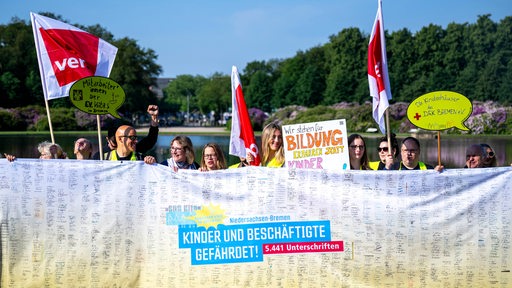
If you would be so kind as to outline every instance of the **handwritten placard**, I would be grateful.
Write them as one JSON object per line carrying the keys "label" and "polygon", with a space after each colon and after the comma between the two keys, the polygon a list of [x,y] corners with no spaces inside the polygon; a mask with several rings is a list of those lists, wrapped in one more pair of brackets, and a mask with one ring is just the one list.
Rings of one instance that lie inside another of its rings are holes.
{"label": "handwritten placard", "polygon": [[437,131],[444,130],[454,127],[465,131],[470,130],[464,125],[464,121],[472,114],[472,103],[464,95],[451,91],[435,91],[423,95],[415,99],[409,106],[407,110],[407,115],[410,122],[417,127],[427,130],[433,130]]}
{"label": "handwritten placard", "polygon": [[119,84],[112,80],[104,77],[96,76],[84,78],[75,82],[70,89],[69,93],[71,102],[81,111],[91,114],[99,115],[110,114],[118,119],[122,117],[117,113],[117,109],[125,102],[125,92]]}
{"label": "handwritten placard", "polygon": [[334,120],[318,122],[289,125],[283,125],[283,136],[285,152],[286,166],[290,168],[323,169],[337,169],[335,170],[349,169],[350,165],[347,146],[346,122],[344,118],[339,120]]}

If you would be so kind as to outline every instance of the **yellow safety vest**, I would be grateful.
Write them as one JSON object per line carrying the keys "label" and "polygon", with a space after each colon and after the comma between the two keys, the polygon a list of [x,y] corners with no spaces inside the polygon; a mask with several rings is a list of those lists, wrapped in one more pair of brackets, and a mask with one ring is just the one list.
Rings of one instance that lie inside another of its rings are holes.
{"label": "yellow safety vest", "polygon": [[284,163],[284,161],[282,162],[280,162],[274,157],[272,160],[267,163],[266,167],[273,168],[278,168],[283,167]]}
{"label": "yellow safety vest", "polygon": [[[426,163],[420,162],[418,162],[418,163],[420,170],[427,170],[427,168],[425,164]],[[399,170],[402,170],[402,162],[400,162],[400,165]]]}
{"label": "yellow safety vest", "polygon": [[369,162],[369,167],[373,170],[378,170],[379,164],[382,162],[378,161],[371,161],[373,162]]}
{"label": "yellow safety vest", "polygon": [[[118,160],[116,151],[114,150],[111,151],[106,153],[106,159],[109,155],[110,152],[110,156],[111,156],[109,160],[113,161],[117,161]],[[130,162],[131,161],[137,161],[136,153],[135,152],[131,152]]]}

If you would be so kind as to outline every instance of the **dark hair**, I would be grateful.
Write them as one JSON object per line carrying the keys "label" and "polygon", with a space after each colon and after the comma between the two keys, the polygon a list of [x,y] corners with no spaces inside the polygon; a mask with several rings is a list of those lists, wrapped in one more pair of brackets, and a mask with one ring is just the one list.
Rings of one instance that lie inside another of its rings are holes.
{"label": "dark hair", "polygon": [[368,157],[367,154],[367,147],[364,139],[361,135],[357,134],[352,134],[347,138],[349,147],[353,141],[356,139],[361,139],[365,148],[362,156],[360,165],[363,171],[364,170],[370,170]]}
{"label": "dark hair", "polygon": [[401,141],[402,146],[405,142],[406,142],[410,140],[416,143],[416,144],[419,150],[420,148],[420,144],[418,140],[419,139],[414,138],[416,137],[408,136],[410,137],[407,137]]}
{"label": "dark hair", "polygon": [[[394,150],[395,148],[395,154],[394,152],[393,157],[397,157],[398,151],[398,142],[396,138],[396,134],[395,133],[391,133],[390,136],[391,145],[388,144],[388,148],[392,149],[389,151],[391,152],[393,148]],[[384,137],[379,138],[378,145],[380,145],[380,143],[385,142],[386,142],[387,144],[388,140],[387,136],[382,136]]]}
{"label": "dark hair", "polygon": [[[497,167],[497,158],[493,148],[489,145],[485,143],[480,144],[480,145],[483,151],[482,163],[482,167]],[[494,155],[489,155],[489,153],[487,151],[487,149],[491,149],[493,154]]]}

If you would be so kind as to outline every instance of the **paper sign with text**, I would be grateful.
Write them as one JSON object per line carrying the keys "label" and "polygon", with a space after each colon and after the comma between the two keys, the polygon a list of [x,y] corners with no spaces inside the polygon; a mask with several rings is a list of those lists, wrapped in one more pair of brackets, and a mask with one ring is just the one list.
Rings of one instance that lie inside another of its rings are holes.
{"label": "paper sign with text", "polygon": [[445,130],[454,127],[465,131],[470,130],[464,125],[464,121],[472,114],[472,103],[464,95],[451,91],[435,91],[423,95],[415,99],[409,106],[407,110],[407,115],[410,122],[417,127],[427,130],[432,130],[436,131]]}
{"label": "paper sign with text", "polygon": [[117,109],[125,102],[125,93],[122,87],[114,81],[104,77],[93,76],[84,78],[75,82],[72,86],[69,93],[71,102],[81,111],[91,114],[99,115],[110,114],[118,119],[122,117],[117,113]]}
{"label": "paper sign with text", "polygon": [[345,119],[288,125],[283,126],[283,136],[286,164],[287,168],[320,169],[350,170],[347,140],[346,125]]}

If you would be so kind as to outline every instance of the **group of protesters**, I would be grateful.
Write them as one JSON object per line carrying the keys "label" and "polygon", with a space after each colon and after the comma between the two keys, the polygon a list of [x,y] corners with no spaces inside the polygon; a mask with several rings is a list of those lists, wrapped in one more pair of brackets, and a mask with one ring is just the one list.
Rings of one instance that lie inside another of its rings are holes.
{"label": "group of protesters", "polygon": [[[351,165],[351,169],[368,170],[424,170],[433,169],[440,172],[444,170],[444,166],[439,164],[434,167],[424,162],[420,161],[420,143],[418,139],[413,137],[407,137],[402,140],[399,147],[395,133],[391,133],[389,139],[385,135],[378,140],[378,145],[377,149],[380,160],[378,161],[369,162],[363,137],[357,134],[353,134],[348,137],[349,149],[349,156]],[[483,143],[470,145],[467,149],[466,154],[466,163],[464,168],[476,168],[497,167],[497,162],[494,150],[487,144]],[[402,159],[399,162],[395,159]],[[400,151],[400,158],[398,154]]]}
{"label": "group of protesters", "polygon": [[[420,161],[420,142],[415,137],[407,137],[402,140],[399,147],[396,135],[392,132],[388,137],[384,136],[379,139],[377,149],[380,160],[369,162],[367,148],[364,138],[358,134],[351,134],[348,138],[349,157],[351,170],[422,170],[433,169],[440,172],[444,170],[444,166],[440,164],[433,166]],[[129,125],[113,125],[108,129],[106,152],[102,155],[98,152],[93,155],[92,143],[85,138],[80,138],[75,141],[74,154],[77,160],[100,159],[115,161],[143,161],[147,164],[155,164],[158,160],[153,156],[144,156],[157,142],[159,130],[159,108],[155,105],[149,105],[147,111],[151,119],[148,135],[139,141],[136,129]],[[245,158],[241,157],[240,162],[228,167],[226,159],[220,146],[216,143],[208,143],[203,147],[200,163],[196,162],[193,144],[190,138],[179,134],[171,140],[169,151],[170,157],[159,163],[169,167],[176,172],[182,169],[208,171],[249,166],[254,160],[254,155],[249,152]],[[285,167],[285,153],[281,125],[274,123],[270,123],[264,127],[262,132],[261,159],[261,166],[273,168]],[[474,168],[497,167],[495,152],[488,144],[474,144],[467,147],[465,168]],[[37,146],[41,159],[69,159],[59,144],[44,141]],[[16,156],[8,154],[3,155],[10,161],[14,161]]]}

